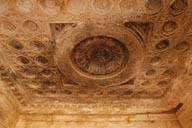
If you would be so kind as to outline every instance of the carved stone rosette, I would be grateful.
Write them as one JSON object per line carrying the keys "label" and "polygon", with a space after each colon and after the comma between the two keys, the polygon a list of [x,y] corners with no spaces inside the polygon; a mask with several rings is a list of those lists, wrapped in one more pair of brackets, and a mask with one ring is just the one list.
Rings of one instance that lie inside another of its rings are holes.
{"label": "carved stone rosette", "polygon": [[[99,26],[100,30],[97,29],[96,24],[85,24],[66,32],[66,31],[61,32],[57,40],[57,45],[56,56],[55,58],[58,65],[59,69],[67,78],[72,80],[81,85],[98,86],[108,86],[120,84],[126,82],[137,74],[140,66],[142,64],[143,56],[143,52],[144,50],[142,44],[133,33],[132,31],[124,27],[110,24],[104,24]],[[62,35],[65,33],[65,36]]]}

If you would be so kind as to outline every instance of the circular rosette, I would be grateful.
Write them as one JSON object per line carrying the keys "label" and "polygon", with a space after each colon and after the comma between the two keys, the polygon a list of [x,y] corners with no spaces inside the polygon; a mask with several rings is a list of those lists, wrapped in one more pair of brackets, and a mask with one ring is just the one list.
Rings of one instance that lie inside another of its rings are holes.
{"label": "circular rosette", "polygon": [[131,30],[122,26],[118,26],[109,24],[105,25],[100,25],[98,30],[98,25],[94,24],[87,25],[80,25],[67,31],[63,30],[56,41],[57,43],[56,55],[55,58],[59,69],[64,76],[80,85],[93,86],[108,86],[120,84],[125,82],[134,77],[138,72],[142,63],[143,59],[143,47],[138,38]]}
{"label": "circular rosette", "polygon": [[95,37],[89,37],[82,41],[74,47],[71,54],[71,58],[73,63],[76,68],[85,73],[87,73],[87,75],[96,75],[101,76],[99,75],[104,75],[104,76],[113,74],[120,71],[121,70],[126,66],[128,60],[129,52],[128,54],[128,49],[118,40],[110,37],[102,36],[97,36]]}

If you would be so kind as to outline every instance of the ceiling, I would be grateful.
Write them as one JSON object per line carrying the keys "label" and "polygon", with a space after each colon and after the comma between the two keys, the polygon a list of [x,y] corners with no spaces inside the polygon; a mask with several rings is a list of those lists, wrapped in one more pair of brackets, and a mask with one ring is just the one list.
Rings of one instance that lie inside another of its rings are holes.
{"label": "ceiling", "polygon": [[182,102],[191,91],[192,63],[192,24],[191,19],[192,15],[192,2],[188,0],[84,0],[1,0],[0,3],[0,73],[1,80],[8,89],[7,94],[13,99],[18,110],[23,113],[110,113],[144,113],[170,111],[174,109],[178,104]]}

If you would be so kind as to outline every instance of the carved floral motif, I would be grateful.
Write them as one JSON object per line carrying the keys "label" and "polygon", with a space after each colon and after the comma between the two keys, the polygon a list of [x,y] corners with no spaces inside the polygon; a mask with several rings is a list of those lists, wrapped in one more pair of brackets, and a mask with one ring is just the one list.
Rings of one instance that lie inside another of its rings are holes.
{"label": "carved floral motif", "polygon": [[129,56],[127,48],[119,41],[113,38],[101,36],[97,36],[99,37],[91,37],[86,39],[82,41],[77,45],[75,47],[72,52],[72,59],[75,65],[82,71],[92,75],[106,75],[111,74],[118,71],[123,68],[126,64],[128,60],[128,56]]}
{"label": "carved floral motif", "polygon": [[[108,109],[117,113],[122,109],[126,109],[126,112],[129,112],[128,108],[141,109],[150,112],[155,109],[162,110],[166,110],[170,109],[191,90],[190,84],[192,75],[191,60],[191,38],[192,32],[189,11],[190,13],[191,4],[189,0],[147,0],[143,1],[135,0],[122,0],[118,1],[110,0],[36,0],[13,0],[15,1],[0,0],[0,51],[1,59],[0,74],[1,80],[7,84],[11,92],[18,101],[25,109],[20,111],[30,112],[29,110],[37,112],[41,109],[41,112],[56,112],[60,111],[68,113],[88,113],[87,108],[94,110],[95,113]],[[57,47],[61,47],[63,51],[67,51],[65,55],[70,55],[69,59],[64,58],[62,53],[60,55],[64,62],[70,62],[70,66],[79,74],[74,77],[71,72],[63,73],[54,58],[57,58]],[[65,44],[69,49],[64,50],[61,44]],[[58,36],[65,37],[65,40],[59,41]],[[120,74],[126,69],[127,74]],[[88,78],[88,80],[82,79],[81,76]],[[84,33],[81,37],[76,34]],[[81,32],[77,29],[81,27]],[[109,105],[104,104],[109,102]],[[143,55],[138,54],[139,52]],[[117,77],[113,76],[120,75]]]}

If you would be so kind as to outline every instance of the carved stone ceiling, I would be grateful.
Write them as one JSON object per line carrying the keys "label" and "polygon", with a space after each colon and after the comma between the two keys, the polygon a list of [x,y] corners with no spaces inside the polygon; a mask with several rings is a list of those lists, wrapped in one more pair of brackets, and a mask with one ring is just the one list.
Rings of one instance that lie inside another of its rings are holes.
{"label": "carved stone ceiling", "polygon": [[27,113],[129,113],[138,113],[168,111],[173,109],[191,91],[192,71],[192,24],[191,20],[192,16],[192,1],[188,0],[70,0],[66,1],[62,0],[0,0],[0,31],[1,79],[9,88],[10,95],[14,98],[20,112]]}

